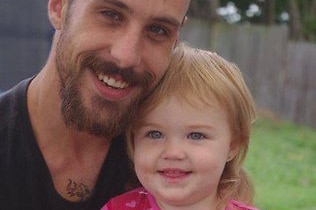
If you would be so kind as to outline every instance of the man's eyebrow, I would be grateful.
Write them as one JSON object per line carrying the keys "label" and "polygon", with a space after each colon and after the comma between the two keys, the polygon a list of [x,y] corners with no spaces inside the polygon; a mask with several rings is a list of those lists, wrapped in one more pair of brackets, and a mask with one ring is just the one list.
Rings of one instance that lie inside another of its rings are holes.
{"label": "man's eyebrow", "polygon": [[118,0],[103,0],[104,2],[115,5],[115,6],[125,10],[130,10],[130,8],[124,3]]}
{"label": "man's eyebrow", "polygon": [[[183,23],[173,17],[156,17],[152,19],[155,21],[165,23],[171,25],[172,25],[177,28],[180,28],[182,24]],[[129,6],[124,3],[124,2],[117,0],[102,0],[105,2],[111,4],[122,9],[127,10],[131,12],[131,8],[127,7]]]}
{"label": "man's eyebrow", "polygon": [[177,28],[180,28],[182,24],[182,23],[175,18],[171,17],[157,17],[153,19],[155,21],[165,23],[171,25],[172,25]]}

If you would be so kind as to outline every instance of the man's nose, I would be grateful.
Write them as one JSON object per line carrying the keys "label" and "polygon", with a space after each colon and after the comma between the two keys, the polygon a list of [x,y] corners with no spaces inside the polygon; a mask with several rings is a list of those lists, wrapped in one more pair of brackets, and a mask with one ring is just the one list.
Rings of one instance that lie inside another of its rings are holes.
{"label": "man's nose", "polygon": [[112,44],[111,51],[111,55],[114,60],[114,61],[120,68],[124,68],[135,67],[139,65],[141,61],[142,57],[141,58],[143,48],[142,44],[143,40],[142,34],[140,30],[134,27],[134,28],[130,27],[130,28],[121,33],[119,38],[115,39],[115,43]]}

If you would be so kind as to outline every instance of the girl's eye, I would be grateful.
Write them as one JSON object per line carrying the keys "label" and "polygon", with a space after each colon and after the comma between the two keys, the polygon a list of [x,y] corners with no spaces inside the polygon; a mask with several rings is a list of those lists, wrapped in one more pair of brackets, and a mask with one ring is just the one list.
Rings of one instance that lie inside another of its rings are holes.
{"label": "girl's eye", "polygon": [[206,137],[202,134],[197,132],[192,132],[194,133],[190,133],[188,136],[189,139],[196,140],[200,140],[205,138]]}
{"label": "girl's eye", "polygon": [[147,137],[154,139],[156,139],[163,138],[163,134],[161,132],[157,131],[151,131],[147,133]]}
{"label": "girl's eye", "polygon": [[122,18],[120,14],[120,13],[117,12],[112,10],[104,10],[106,11],[102,11],[102,13],[106,18],[116,21],[120,21]]}

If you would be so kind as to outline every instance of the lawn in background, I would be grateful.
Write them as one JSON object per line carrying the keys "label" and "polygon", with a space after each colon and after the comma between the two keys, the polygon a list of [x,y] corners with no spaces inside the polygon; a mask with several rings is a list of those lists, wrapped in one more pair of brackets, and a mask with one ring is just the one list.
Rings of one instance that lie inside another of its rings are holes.
{"label": "lawn in background", "polygon": [[316,130],[309,129],[305,127],[295,125],[274,120],[259,118],[254,126],[248,155],[246,161],[246,168],[252,177],[256,190],[256,195],[255,200],[256,206],[262,210],[316,210]]}

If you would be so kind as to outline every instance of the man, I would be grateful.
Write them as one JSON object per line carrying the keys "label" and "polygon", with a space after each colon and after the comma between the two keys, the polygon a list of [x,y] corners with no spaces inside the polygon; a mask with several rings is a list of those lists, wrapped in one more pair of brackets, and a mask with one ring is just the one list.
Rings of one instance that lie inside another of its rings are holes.
{"label": "man", "polygon": [[161,79],[167,67],[189,4],[189,0],[49,0],[48,5],[49,18],[56,31],[48,60],[45,66],[35,77],[24,81],[0,97],[0,190],[0,209],[32,209],[36,210],[57,209],[98,209],[111,197],[123,191],[129,175],[127,156],[122,138],[118,137],[125,125],[132,116],[133,108]]}

